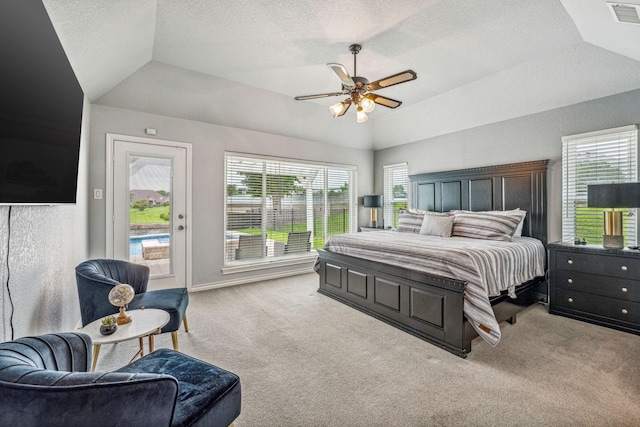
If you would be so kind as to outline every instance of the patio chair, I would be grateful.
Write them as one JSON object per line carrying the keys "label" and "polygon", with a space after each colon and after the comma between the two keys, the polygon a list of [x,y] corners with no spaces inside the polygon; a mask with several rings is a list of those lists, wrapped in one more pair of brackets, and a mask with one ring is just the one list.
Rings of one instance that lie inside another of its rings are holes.
{"label": "patio chair", "polygon": [[310,235],[311,237],[311,231],[307,231],[303,232],[288,232],[287,243],[285,246],[285,254],[305,252],[309,252],[311,248]]}
{"label": "patio chair", "polygon": [[261,235],[240,235],[238,242],[238,247],[236,251],[235,258],[237,260],[255,258],[259,258],[263,257],[266,253],[266,249],[264,237]]}

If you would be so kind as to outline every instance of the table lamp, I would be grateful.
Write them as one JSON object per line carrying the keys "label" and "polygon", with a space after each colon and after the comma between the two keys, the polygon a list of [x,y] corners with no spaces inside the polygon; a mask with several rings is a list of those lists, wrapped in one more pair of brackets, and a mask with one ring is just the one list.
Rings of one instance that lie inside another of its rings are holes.
{"label": "table lamp", "polygon": [[127,304],[131,302],[134,297],[135,293],[133,287],[127,284],[123,284],[117,283],[109,293],[108,298],[111,304],[115,306],[120,307],[119,315],[116,320],[118,325],[126,324],[132,321],[131,317],[125,314]]}
{"label": "table lamp", "polygon": [[633,208],[640,207],[640,183],[623,183],[621,184],[606,184],[588,185],[588,207],[598,207],[611,209],[604,211],[604,224],[603,247],[614,249],[622,249],[624,245],[623,226],[622,211],[615,211],[614,208]]}
{"label": "table lamp", "polygon": [[371,208],[370,217],[370,227],[375,228],[377,227],[377,209],[383,207],[383,195],[364,195],[364,208]]}

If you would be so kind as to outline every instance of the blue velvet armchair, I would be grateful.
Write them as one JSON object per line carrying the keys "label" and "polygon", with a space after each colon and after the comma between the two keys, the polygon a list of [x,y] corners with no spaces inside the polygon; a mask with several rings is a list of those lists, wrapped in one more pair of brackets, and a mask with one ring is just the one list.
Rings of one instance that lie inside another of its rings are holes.
{"label": "blue velvet armchair", "polygon": [[91,341],[88,335],[79,333],[58,333],[18,339],[0,344],[0,426],[179,426],[230,426],[241,411],[241,389],[239,377],[228,371],[169,349],[155,351],[118,370],[107,373],[90,373]]}
{"label": "blue velvet armchair", "polygon": [[149,267],[122,260],[108,259],[91,259],[83,262],[76,267],[76,279],[80,305],[82,326],[113,313],[118,310],[108,301],[108,295],[111,289],[118,283],[125,283],[132,286],[136,294],[133,300],[129,303],[128,308],[132,310],[141,308],[141,307],[166,310],[170,316],[168,324],[163,327],[161,332],[171,332],[174,351],[179,349],[177,332],[182,322],[188,333],[188,326],[186,312],[189,300],[188,293],[185,288],[177,288],[147,291],[147,286],[149,278]]}

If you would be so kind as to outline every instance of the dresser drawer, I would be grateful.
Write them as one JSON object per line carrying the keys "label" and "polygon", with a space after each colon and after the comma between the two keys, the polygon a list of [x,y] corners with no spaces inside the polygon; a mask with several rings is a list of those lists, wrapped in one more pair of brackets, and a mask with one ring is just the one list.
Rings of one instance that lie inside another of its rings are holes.
{"label": "dresser drawer", "polygon": [[576,271],[586,273],[590,273],[605,276],[610,276],[635,280],[640,280],[640,259],[599,254],[598,255],[583,253],[563,251],[556,252],[556,269],[561,270]]}
{"label": "dresser drawer", "polygon": [[556,274],[556,287],[568,290],[584,292],[597,295],[610,297],[629,301],[640,302],[640,282],[634,280],[590,274],[574,271],[562,270],[558,270]]}
{"label": "dresser drawer", "polygon": [[589,314],[605,317],[631,323],[636,323],[640,322],[640,303],[625,301],[613,298],[603,297],[581,292],[562,289],[558,288],[556,291],[557,300],[554,305],[563,308],[583,312]]}

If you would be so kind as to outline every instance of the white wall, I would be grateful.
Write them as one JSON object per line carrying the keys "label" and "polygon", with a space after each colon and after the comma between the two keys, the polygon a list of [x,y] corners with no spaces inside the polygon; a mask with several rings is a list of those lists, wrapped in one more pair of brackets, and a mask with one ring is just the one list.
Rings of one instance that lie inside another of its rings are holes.
{"label": "white wall", "polygon": [[87,257],[88,249],[87,210],[87,186],[88,142],[91,105],[85,97],[83,113],[78,183],[78,196],[76,205],[54,206],[24,206],[0,207],[0,282],[2,286],[2,320],[0,330],[3,340],[44,333],[73,330],[80,316],[75,277],[75,266]]}
{"label": "white wall", "polygon": [[548,242],[561,239],[561,136],[640,123],[640,90],[617,95],[581,103],[536,114],[479,127],[395,147],[376,151],[374,155],[375,190],[381,193],[383,186],[383,165],[408,162],[409,175],[414,174],[546,159],[550,160],[547,176],[548,230]]}
{"label": "white wall", "polygon": [[[270,271],[251,272],[222,275],[225,239],[224,220],[224,151],[257,154],[314,161],[356,165],[358,169],[358,194],[369,194],[373,187],[373,153],[369,150],[350,149],[312,141],[229,127],[180,118],[170,117],[109,106],[93,104],[91,122],[91,154],[89,166],[89,188],[106,188],[105,142],[107,133],[144,137],[144,130],[149,127],[157,129],[157,134],[154,138],[192,144],[193,156],[192,233],[192,286],[199,287],[230,284],[255,279],[257,275],[286,273],[287,268],[274,269]],[[105,219],[105,202],[110,195],[106,194],[104,200],[90,200],[89,207],[90,257],[101,257],[106,254]],[[367,211],[359,208],[359,219],[361,223],[367,222]]]}

